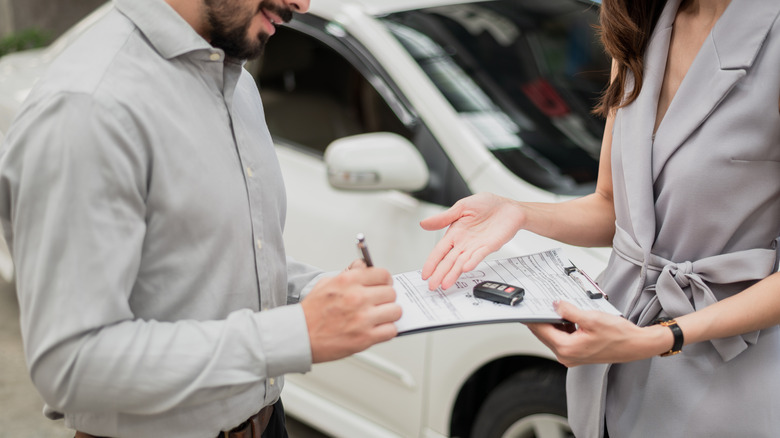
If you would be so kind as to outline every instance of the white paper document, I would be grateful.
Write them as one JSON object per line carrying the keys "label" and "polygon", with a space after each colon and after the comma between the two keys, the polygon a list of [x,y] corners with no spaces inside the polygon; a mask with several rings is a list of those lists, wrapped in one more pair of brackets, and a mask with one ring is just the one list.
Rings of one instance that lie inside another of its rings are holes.
{"label": "white paper document", "polygon": [[[394,285],[397,295],[397,303],[403,308],[403,316],[396,324],[400,335],[424,331],[465,325],[506,322],[563,322],[562,318],[553,309],[554,300],[565,300],[584,310],[597,310],[616,315],[622,314],[611,305],[605,295],[595,298],[603,293],[593,281],[564,257],[561,249],[553,249],[541,253],[505,259],[482,262],[472,271],[462,274],[455,285],[445,290],[429,291],[427,281],[422,280],[421,270],[394,275]],[[473,286],[484,281],[494,281],[519,286],[525,289],[524,300],[512,306],[473,297]]]}

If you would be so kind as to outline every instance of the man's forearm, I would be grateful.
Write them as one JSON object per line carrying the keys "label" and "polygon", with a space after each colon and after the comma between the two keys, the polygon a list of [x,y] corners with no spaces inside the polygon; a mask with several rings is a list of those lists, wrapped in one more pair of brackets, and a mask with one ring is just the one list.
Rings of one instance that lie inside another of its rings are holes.
{"label": "man's forearm", "polygon": [[260,313],[244,310],[234,312],[224,321],[199,321],[189,320],[170,323],[153,321],[129,320],[63,340],[47,350],[42,350],[36,345],[27,344],[32,379],[46,402],[55,410],[65,412],[116,412],[143,415],[157,414],[178,407],[191,406],[218,400],[242,391],[253,385],[264,385],[267,379],[287,373],[309,371],[311,364],[311,353],[302,309],[298,305],[283,307]]}

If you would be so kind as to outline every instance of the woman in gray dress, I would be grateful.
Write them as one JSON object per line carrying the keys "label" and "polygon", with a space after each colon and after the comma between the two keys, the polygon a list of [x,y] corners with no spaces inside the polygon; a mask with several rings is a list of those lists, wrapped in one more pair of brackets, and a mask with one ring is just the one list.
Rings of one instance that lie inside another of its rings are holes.
{"label": "woman in gray dress", "polygon": [[599,282],[626,319],[582,310],[564,301],[556,306],[560,315],[578,326],[572,334],[545,323],[528,326],[570,368],[567,384],[570,424],[579,438],[652,436],[693,437],[777,436],[780,429],[780,276],[777,272],[777,246],[780,233],[780,0],[603,0],[602,31],[606,49],[613,58],[613,79],[597,110],[607,118],[597,188],[594,194],[559,204],[526,203],[483,193],[459,201],[450,210],[421,222],[429,230],[450,227],[430,255],[422,271],[431,288],[446,287],[523,229],[577,246],[613,246],[612,256]]}

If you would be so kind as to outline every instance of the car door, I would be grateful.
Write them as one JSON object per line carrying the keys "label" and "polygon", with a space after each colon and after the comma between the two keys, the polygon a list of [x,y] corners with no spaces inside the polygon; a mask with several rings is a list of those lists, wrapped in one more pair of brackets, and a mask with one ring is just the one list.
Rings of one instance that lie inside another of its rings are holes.
{"label": "car door", "polygon": [[[262,59],[247,66],[257,79],[264,104],[268,126],[275,140],[288,194],[288,211],[285,232],[285,242],[290,256],[328,270],[341,270],[357,257],[355,235],[365,233],[375,264],[395,273],[418,269],[441,234],[423,231],[419,226],[420,220],[442,210],[442,206],[468,194],[468,190],[431,135],[360,45],[335,24],[310,15],[287,27],[280,27],[269,43]],[[286,399],[291,413],[318,400],[330,403],[329,423],[338,423],[340,414],[345,419],[355,414],[388,432],[403,436],[416,436],[420,430],[423,412],[423,386],[428,334],[398,338],[341,361],[313,366],[313,371],[303,376],[289,376]],[[323,160],[324,149],[335,139],[371,132],[392,132],[410,140],[427,156],[433,183],[416,194],[391,191],[354,192],[336,190],[327,183],[327,172]]]}

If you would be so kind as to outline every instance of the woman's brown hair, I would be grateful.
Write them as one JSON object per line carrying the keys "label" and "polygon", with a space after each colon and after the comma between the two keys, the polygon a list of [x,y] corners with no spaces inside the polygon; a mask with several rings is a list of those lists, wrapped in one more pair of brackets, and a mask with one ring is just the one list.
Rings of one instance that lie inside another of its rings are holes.
{"label": "woman's brown hair", "polygon": [[[665,4],[667,0],[603,0],[600,15],[601,23],[599,29],[602,42],[608,55],[612,57],[614,64],[613,78],[593,112],[605,117],[612,111],[627,105],[634,101],[638,96],[643,83],[644,55],[651,35]],[[630,92],[626,89],[628,76],[633,76],[633,87]]]}

